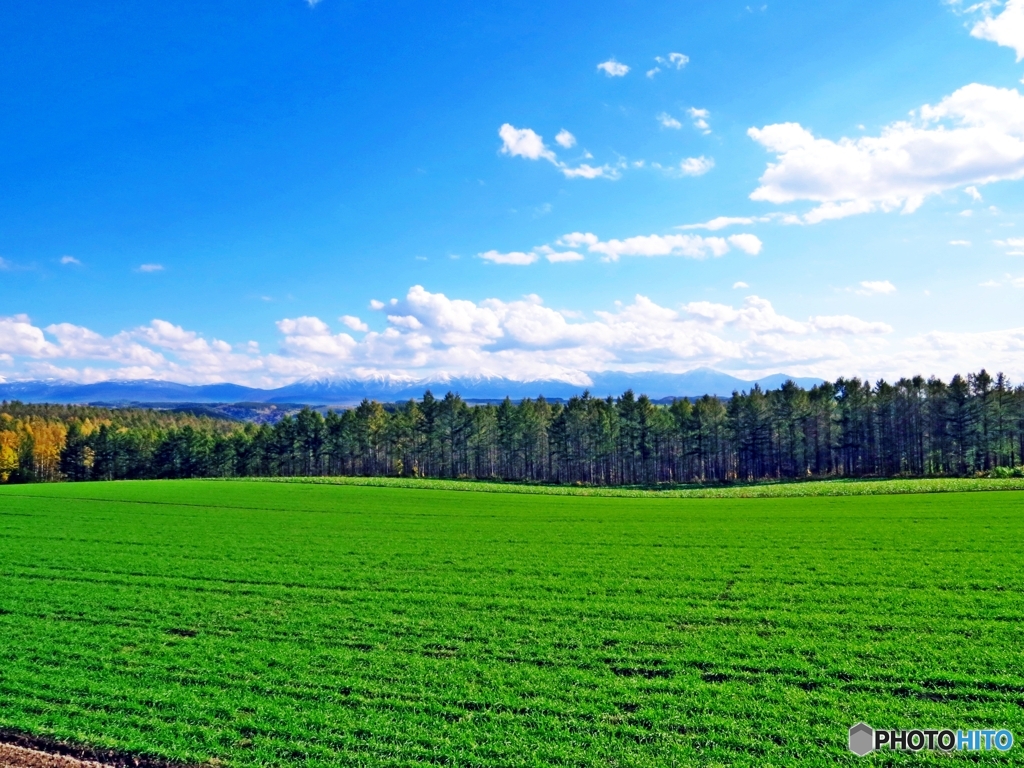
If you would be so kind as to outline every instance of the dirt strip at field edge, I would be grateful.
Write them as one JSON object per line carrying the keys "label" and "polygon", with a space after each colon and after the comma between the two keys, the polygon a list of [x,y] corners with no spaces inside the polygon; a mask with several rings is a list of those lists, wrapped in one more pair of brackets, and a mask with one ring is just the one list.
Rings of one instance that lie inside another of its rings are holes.
{"label": "dirt strip at field edge", "polygon": [[92,761],[86,761],[63,755],[53,754],[32,749],[4,744],[0,744],[0,768],[108,768],[103,764]]}
{"label": "dirt strip at field edge", "polygon": [[136,756],[121,752],[71,745],[51,739],[0,730],[0,768],[188,768],[182,765],[159,759]]}

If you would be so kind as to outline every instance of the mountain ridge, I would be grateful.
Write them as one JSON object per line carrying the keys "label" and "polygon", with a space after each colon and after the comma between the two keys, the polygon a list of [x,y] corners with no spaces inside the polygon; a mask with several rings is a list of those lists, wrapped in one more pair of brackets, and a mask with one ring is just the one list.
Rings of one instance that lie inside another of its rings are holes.
{"label": "mountain ridge", "polygon": [[156,380],[109,381],[83,384],[60,380],[37,380],[0,383],[0,399],[67,404],[105,403],[120,404],[136,402],[159,404],[184,403],[284,403],[318,405],[348,405],[366,398],[392,402],[421,397],[428,388],[438,397],[452,390],[466,400],[489,400],[533,398],[566,399],[588,390],[595,397],[617,396],[629,389],[657,400],[675,397],[697,397],[707,394],[726,398],[734,391],[747,391],[757,384],[763,389],[776,389],[789,379],[806,388],[821,383],[821,379],[774,374],[754,380],[745,380],[708,368],[699,368],[682,374],[650,372],[607,372],[590,374],[592,385],[581,385],[555,380],[517,381],[499,377],[455,377],[415,380],[394,379],[385,377],[366,378],[306,379],[273,389],[263,389],[230,383],[192,385]]}

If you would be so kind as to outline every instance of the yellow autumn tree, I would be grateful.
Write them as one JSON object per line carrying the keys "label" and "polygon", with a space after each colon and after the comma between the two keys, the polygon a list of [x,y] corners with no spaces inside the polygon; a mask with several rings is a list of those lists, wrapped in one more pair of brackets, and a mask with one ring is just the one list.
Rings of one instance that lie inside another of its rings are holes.
{"label": "yellow autumn tree", "polygon": [[67,430],[65,426],[59,422],[49,422],[38,419],[31,419],[25,426],[26,431],[31,440],[31,452],[33,464],[33,473],[38,480],[47,481],[55,481],[60,479],[60,461],[61,453],[65,445]]}
{"label": "yellow autumn tree", "polygon": [[[16,431],[9,429],[4,429],[0,431],[0,482],[7,482],[11,473],[19,468],[19,460],[20,438]],[[5,422],[4,426],[9,426]]]}

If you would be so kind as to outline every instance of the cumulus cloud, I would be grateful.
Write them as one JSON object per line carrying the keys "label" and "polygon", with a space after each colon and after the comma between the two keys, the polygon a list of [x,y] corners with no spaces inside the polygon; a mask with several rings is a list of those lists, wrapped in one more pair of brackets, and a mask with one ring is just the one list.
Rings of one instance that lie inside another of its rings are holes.
{"label": "cumulus cloud", "polygon": [[[1024,328],[1012,328],[1003,330],[983,332],[959,332],[933,331],[910,338],[901,347],[902,369],[925,370],[947,376],[955,372],[974,371],[986,367],[990,370],[996,368],[1019,380],[1024,374],[1024,370],[1017,361],[1024,359]],[[888,367],[894,367],[891,362]]]}
{"label": "cumulus cloud", "polygon": [[546,244],[535,249],[534,252],[540,254],[550,262],[555,263],[578,261],[586,259],[582,254],[574,251],[559,251]]}
{"label": "cumulus cloud", "polygon": [[779,217],[771,215],[766,216],[744,217],[730,217],[722,216],[716,217],[706,222],[682,225],[676,228],[682,230],[703,229],[714,231],[733,226],[742,225],[749,225],[761,222],[766,222]]}
{"label": "cumulus cloud", "polygon": [[[7,378],[51,377],[90,381],[118,378],[155,378],[193,383],[232,381],[259,386],[277,386],[305,376],[380,376],[405,380],[464,375],[504,376],[518,380],[555,378],[587,387],[590,373],[607,370],[683,371],[706,365],[752,377],[783,370],[793,375],[893,377],[917,373],[948,376],[954,372],[999,367],[1015,378],[1024,376],[1024,327],[971,333],[934,332],[896,339],[888,323],[841,313],[800,318],[788,316],[763,297],[748,295],[739,303],[700,301],[660,303],[640,294],[609,309],[586,313],[551,309],[535,294],[513,300],[487,299],[475,301],[450,297],[416,285],[403,298],[377,303],[388,319],[385,331],[366,331],[359,342],[313,315],[278,320],[279,351],[262,355],[254,342],[231,345],[162,319],[108,338],[67,322],[39,329],[24,314],[0,319],[0,356]],[[584,246],[603,244],[594,234],[578,233],[572,239]],[[1024,287],[1024,279],[1009,276],[998,284]]]}
{"label": "cumulus cloud", "polygon": [[888,280],[882,280],[880,281],[861,281],[857,293],[864,295],[881,295],[893,293],[898,289]]}
{"label": "cumulus cloud", "polygon": [[1024,238],[1008,238],[1007,239],[993,241],[998,246],[1007,249],[1007,254],[1010,255],[1019,256],[1024,255]]}
{"label": "cumulus cloud", "polygon": [[[543,258],[552,263],[559,263],[585,260],[584,255],[572,249],[578,247],[577,245],[568,246],[569,250],[564,247],[560,250],[547,245],[540,245],[528,252],[514,251],[506,253],[492,250],[479,254],[479,258],[492,263],[506,265],[524,266],[532,264]],[[565,244],[560,241],[556,244],[564,246]]]}
{"label": "cumulus cloud", "polygon": [[13,356],[17,355],[35,358],[54,357],[60,353],[58,347],[46,339],[42,330],[32,324],[28,315],[20,314],[9,317],[0,317],[0,354]]}
{"label": "cumulus cloud", "polygon": [[923,105],[916,121],[901,121],[887,126],[879,136],[835,141],[816,137],[799,123],[784,123],[749,129],[748,135],[776,156],[776,161],[769,163],[750,199],[780,204],[803,200],[820,204],[803,217],[806,224],[876,211],[915,212],[928,196],[967,185],[973,186],[1024,177],[1024,99],[1018,91],[971,83],[933,105]]}
{"label": "cumulus cloud", "polygon": [[708,121],[710,116],[709,110],[690,107],[687,112],[693,123],[694,127],[706,134],[711,134],[710,126]]}
{"label": "cumulus cloud", "polygon": [[978,189],[974,186],[969,186],[964,189],[964,192],[970,196],[975,202],[979,202],[983,199],[981,194]]}
{"label": "cumulus cloud", "polygon": [[732,289],[746,289],[750,287],[746,282],[738,281],[732,285]]}
{"label": "cumulus cloud", "polygon": [[1014,49],[1018,63],[1024,58],[1024,0],[1008,0],[1002,11],[997,16],[992,16],[986,6],[986,17],[975,24],[971,30],[971,35],[977,38],[994,42],[998,45]]}
{"label": "cumulus cloud", "polygon": [[499,135],[503,142],[501,152],[514,157],[518,156],[531,160],[545,159],[553,163],[557,162],[555,153],[546,147],[540,135],[528,128],[518,129],[510,124],[506,123],[499,128]]}
{"label": "cumulus cloud", "polygon": [[165,270],[164,269],[163,265],[154,263],[146,263],[138,266],[138,271],[144,273],[150,273],[157,272]]}
{"label": "cumulus cloud", "polygon": [[81,261],[73,256],[66,255],[61,257],[60,264],[65,265],[81,265]]}
{"label": "cumulus cloud", "polygon": [[730,244],[740,250],[750,255],[758,255],[762,249],[763,243],[759,238],[752,234],[736,234],[728,237],[727,239]]}
{"label": "cumulus cloud", "polygon": [[336,360],[346,360],[357,344],[351,336],[345,333],[333,334],[328,325],[318,318],[310,316],[302,316],[294,319],[285,318],[277,322],[278,329],[284,336],[283,347],[292,353]]}
{"label": "cumulus cloud", "polygon": [[[193,383],[239,380],[251,383],[269,383],[277,380],[261,375],[269,370],[269,358],[260,358],[258,345],[253,342],[246,344],[242,353],[234,351],[230,344],[217,339],[207,340],[196,333],[159,319],[153,320],[150,324],[106,337],[88,328],[65,322],[52,324],[43,329],[34,325],[26,315],[0,318],[0,359],[21,363],[18,377],[64,378],[81,382],[135,378],[156,378]],[[57,365],[57,361],[90,361],[85,365]]]}
{"label": "cumulus cloud", "polygon": [[665,57],[660,56],[654,57],[657,65],[645,73],[648,78],[652,78],[663,69],[662,68],[679,70],[684,68],[689,61],[689,57],[682,53],[674,52]]}
{"label": "cumulus cloud", "polygon": [[867,334],[887,334],[892,332],[893,328],[886,323],[865,321],[850,315],[837,315],[833,316],[818,316],[811,318],[811,325],[818,330],[835,333],[860,335]]}
{"label": "cumulus cloud", "polygon": [[669,54],[667,59],[660,57],[656,57],[656,61],[663,66],[671,67],[678,70],[684,68],[689,61],[689,57],[684,54],[675,52]]}
{"label": "cumulus cloud", "polygon": [[582,178],[591,179],[604,177],[605,178],[617,179],[620,175],[617,169],[607,165],[599,166],[594,166],[584,163],[574,168],[563,165],[559,167],[565,178]]}
{"label": "cumulus cloud", "polygon": [[365,333],[369,331],[369,326],[358,317],[350,315],[342,315],[340,320],[344,325],[352,330]]}
{"label": "cumulus cloud", "polygon": [[955,246],[962,246],[967,247],[971,246],[971,241],[967,240],[951,240],[948,244]]}
{"label": "cumulus cloud", "polygon": [[490,250],[479,254],[479,258],[496,264],[513,265],[528,265],[534,263],[538,259],[537,253],[515,252],[502,253],[496,250]]}
{"label": "cumulus cloud", "polygon": [[682,129],[682,123],[678,120],[665,112],[663,112],[656,116],[658,121],[664,128],[677,129]]}
{"label": "cumulus cloud", "polygon": [[609,77],[620,77],[624,76],[630,71],[630,67],[617,61],[613,58],[597,65],[597,69],[604,72]]}
{"label": "cumulus cloud", "polygon": [[720,257],[729,252],[730,245],[751,254],[759,253],[762,246],[760,239],[751,234],[735,235],[727,238],[692,235],[650,235],[602,241],[593,233],[574,232],[563,236],[557,244],[574,249],[586,248],[589,252],[602,255],[604,261],[616,261],[625,256],[655,257],[660,256],[679,256],[703,260],[709,256]]}
{"label": "cumulus cloud", "polygon": [[714,167],[714,158],[707,158],[702,155],[698,157],[692,157],[684,159],[680,164],[680,171],[683,175],[690,176],[700,176],[705,174]]}
{"label": "cumulus cloud", "polygon": [[105,337],[87,328],[68,323],[60,323],[48,326],[45,331],[56,338],[59,346],[58,356],[66,358],[84,358],[96,360],[107,360],[134,366],[144,366],[154,369],[166,363],[165,356],[134,340],[131,332],[123,332],[111,337]]}
{"label": "cumulus cloud", "polygon": [[[502,140],[501,153],[514,157],[522,157],[529,160],[546,160],[556,167],[567,178],[583,178],[587,179],[602,178],[617,179],[621,175],[617,169],[609,165],[593,166],[585,163],[573,168],[558,159],[554,151],[547,146],[540,135],[528,128],[519,129],[505,122],[499,130],[499,136]],[[575,143],[575,137],[564,129],[556,136],[556,140],[561,146],[570,147]]]}
{"label": "cumulus cloud", "polygon": [[980,287],[993,288],[997,288],[1006,285],[1015,288],[1024,288],[1024,277],[1016,277],[1010,274],[1006,274],[1003,279],[1000,280],[990,279],[979,284]]}

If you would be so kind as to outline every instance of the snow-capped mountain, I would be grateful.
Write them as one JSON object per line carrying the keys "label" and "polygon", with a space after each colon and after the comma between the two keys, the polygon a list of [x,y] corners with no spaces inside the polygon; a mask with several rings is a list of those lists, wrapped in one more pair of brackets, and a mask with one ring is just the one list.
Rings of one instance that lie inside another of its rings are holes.
{"label": "snow-capped mountain", "polygon": [[[750,390],[755,383],[766,389],[778,388],[791,376],[776,374],[751,382],[706,367],[680,374],[648,372],[635,373],[609,372],[590,374],[592,384],[586,386],[555,380],[519,381],[498,377],[458,377],[415,380],[386,377],[365,378],[306,379],[275,389],[258,389],[230,383],[188,385],[155,380],[115,381],[84,384],[58,380],[0,382],[0,399],[31,402],[74,403],[233,403],[237,402],[296,403],[315,405],[344,405],[356,403],[365,398],[392,402],[421,397],[428,388],[439,398],[451,390],[467,400],[500,400],[507,396],[515,400],[542,395],[550,399],[567,399],[586,390],[597,397],[616,396],[628,389],[655,399],[674,397],[695,397],[707,394],[725,397],[736,391]],[[792,378],[798,384],[806,388],[820,383],[820,379]]]}

